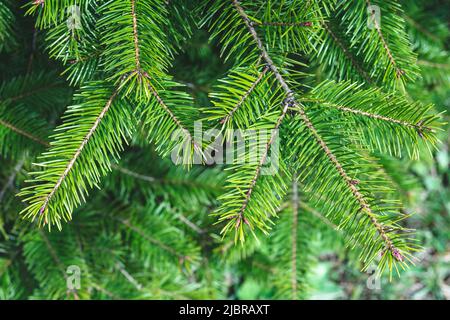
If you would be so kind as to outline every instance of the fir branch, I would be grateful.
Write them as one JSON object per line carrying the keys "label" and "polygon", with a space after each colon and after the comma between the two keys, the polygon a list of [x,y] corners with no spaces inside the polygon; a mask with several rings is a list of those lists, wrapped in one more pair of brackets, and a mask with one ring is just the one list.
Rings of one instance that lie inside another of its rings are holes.
{"label": "fir branch", "polygon": [[177,212],[176,217],[186,225],[197,233],[200,234],[205,234],[206,232],[206,230],[201,228],[190,220],[184,215],[180,213],[178,213]]}
{"label": "fir branch", "polygon": [[40,144],[44,146],[49,146],[49,143],[33,135],[25,130],[19,128],[8,122],[1,119],[0,120],[0,124],[18,134],[23,136]]}
{"label": "fir branch", "polygon": [[112,93],[108,100],[91,127],[85,137],[80,144],[71,158],[66,167],[53,187],[44,200],[39,212],[42,215],[46,209],[50,200],[61,185],[65,178],[71,170],[86,145],[89,141],[92,136],[95,132],[100,123],[110,108],[113,102],[116,97],[118,92],[118,87]]}
{"label": "fir branch", "polygon": [[[147,83],[148,88],[154,96],[158,102],[159,104],[165,111],[176,125],[180,128],[187,138],[190,143],[193,147],[194,151],[201,155],[204,159],[204,156],[202,151],[202,147],[198,144],[192,136],[190,132],[181,122],[178,118],[167,105],[163,100],[154,87],[152,86],[150,82]],[[143,75],[147,76],[147,73]]]}
{"label": "fir branch", "polygon": [[405,14],[403,14],[402,17],[404,18],[406,22],[413,26],[418,30],[424,34],[428,37],[432,39],[437,42],[438,42],[442,41],[439,38],[439,37],[432,33],[425,27],[409,16]]}
{"label": "fir branch", "polygon": [[288,101],[285,107],[286,111],[290,104],[292,104],[298,108],[299,115],[310,132],[340,175],[355,198],[358,202],[362,211],[367,215],[386,245],[386,249],[390,251],[393,257],[397,260],[401,262],[405,259],[394,245],[384,229],[382,224],[379,222],[364,196],[356,186],[352,183],[353,179],[347,175],[346,171],[335,156],[317,131],[301,105],[295,100],[294,94],[274,63],[270,57],[256,31],[253,26],[253,22],[249,18],[244,10],[241,6],[238,0],[233,0],[233,4],[242,18],[261,52],[263,58],[271,69],[276,78],[286,93]]}
{"label": "fir branch", "polygon": [[330,34],[332,38],[338,46],[339,47],[341,48],[345,55],[351,63],[352,65],[365,80],[370,84],[372,83],[372,79],[370,78],[368,74],[361,66],[353,55],[333,30],[327,22],[323,21],[322,25],[326,31]]}
{"label": "fir branch", "polygon": [[[381,30],[381,28],[375,16],[375,12],[373,9],[371,13],[371,18],[374,24],[376,30],[378,34],[384,48],[387,54],[392,65],[395,69],[395,73],[397,78],[399,78],[405,74],[405,71],[399,68],[395,60],[386,40]],[[371,6],[371,4],[370,0],[366,0],[367,6]]]}
{"label": "fir branch", "polygon": [[[322,109],[326,112],[331,112],[339,117],[345,118],[349,133],[355,133],[355,128],[359,132],[367,147],[376,150],[399,157],[405,152],[412,158],[419,158],[418,146],[424,143],[429,149],[437,144],[437,132],[441,119],[431,111],[432,105],[424,105],[419,102],[413,102],[400,95],[393,93],[386,93],[377,88],[361,89],[361,84],[344,81],[339,82],[331,81],[324,81],[314,88],[304,100],[306,110]],[[376,128],[371,127],[376,124]]]}
{"label": "fir branch", "polygon": [[135,10],[135,1],[137,0],[131,0],[131,12],[133,23],[133,37],[134,43],[135,57],[136,71],[140,71],[141,67],[140,66],[140,58],[138,34],[137,25],[137,18]]}
{"label": "fir branch", "polygon": [[253,21],[249,19],[249,17],[241,6],[239,0],[233,0],[233,4],[247,27],[261,53],[262,58],[264,59],[278,81],[286,93],[287,98],[293,97],[293,93],[279,71],[277,67],[274,63],[264,47],[264,46],[253,25],[254,25]]}
{"label": "fir branch", "polygon": [[[50,255],[54,261],[58,269],[59,269],[63,276],[66,281],[67,281],[67,275],[65,271],[64,265],[58,256],[55,250],[50,242],[48,238],[42,230],[38,230],[39,234],[42,239],[43,239],[46,246]],[[68,289],[68,292],[71,292],[73,295],[75,300],[80,300],[79,296],[78,295],[77,289]]]}
{"label": "fir branch", "polygon": [[56,82],[52,82],[52,83],[37,87],[33,88],[30,90],[28,89],[16,95],[9,97],[7,97],[8,101],[9,101],[13,102],[36,94],[41,92],[45,92],[46,90],[51,89],[58,87],[62,87],[61,83]]}
{"label": "fir branch", "polygon": [[238,102],[233,108],[233,109],[219,122],[225,126],[227,122],[231,119],[236,111],[241,107],[244,102],[248,97],[255,89],[269,69],[269,67],[265,66],[262,72],[260,72],[258,76],[247,91],[245,92],[243,96],[241,96]]}
{"label": "fir branch", "polygon": [[[35,184],[24,188],[19,194],[24,197],[23,201],[30,204],[20,213],[32,220],[38,218],[40,224],[48,224],[49,230],[55,223],[61,230],[61,219],[70,220],[72,216],[72,210],[84,201],[88,188],[98,185],[101,176],[106,174],[110,169],[111,156],[117,159],[119,151],[123,150],[122,143],[127,139],[131,132],[130,126],[134,120],[129,113],[128,108],[121,99],[116,99],[118,92],[118,86],[113,88],[103,83],[92,83],[88,86],[84,87],[80,95],[81,104],[70,106],[66,112],[63,124],[54,130],[59,132],[55,135],[48,151],[41,156],[42,162],[37,165],[45,169],[30,174],[34,176],[30,181]],[[111,108],[114,103],[115,107]]]}
{"label": "fir branch", "polygon": [[404,261],[402,256],[393,244],[383,227],[383,225],[379,222],[364,196],[354,183],[352,178],[348,176],[344,168],[317,131],[305,112],[302,107],[298,107],[298,111],[303,121],[311,133],[326,155],[345,182],[348,188],[358,202],[362,211],[367,215],[374,226],[385,243],[386,247],[398,261]]}
{"label": "fir branch", "polygon": [[282,122],[285,117],[288,110],[289,104],[289,100],[286,100],[281,114],[278,119],[274,128],[273,128],[269,139],[265,146],[264,151],[259,162],[257,166],[253,177],[251,181],[246,194],[240,210],[237,216],[235,217],[236,221],[236,228],[238,228],[241,222],[249,224],[248,220],[244,216],[245,209],[246,209],[261,172],[263,166],[267,159],[269,152],[270,148],[278,134],[278,130]]}
{"label": "fir branch", "polygon": [[317,107],[323,107],[321,106],[333,108],[343,112],[347,112],[373,119],[375,119],[387,122],[406,127],[414,129],[418,132],[421,137],[424,131],[434,132],[434,129],[423,125],[423,121],[419,121],[418,123],[412,123],[407,121],[401,120],[386,116],[357,109],[324,101],[317,100]]}
{"label": "fir branch", "polygon": [[[145,91],[147,89],[170,118],[183,133],[188,141],[189,141],[195,153],[200,155],[204,158],[201,147],[195,140],[188,129],[184,126],[180,120],[169,107],[158,92],[153,81],[158,82],[150,74],[150,66],[147,62],[145,65],[141,62],[141,48],[140,43],[147,42],[147,47],[150,43],[144,36],[144,40],[141,40],[138,28],[138,15],[136,11],[136,0],[130,0],[130,15],[132,22],[132,36],[134,60],[134,70],[129,73],[124,79],[125,79],[119,86],[120,90],[131,80],[131,87],[126,89],[125,90],[127,95],[130,92],[136,92],[138,98],[140,95],[140,87],[143,83]],[[138,88],[134,87],[136,82],[131,79],[136,75],[137,77]],[[161,39],[152,39],[155,44],[157,43],[161,45]],[[149,9],[144,6],[144,10]],[[168,48],[164,48],[164,50],[168,50]],[[170,88],[165,88],[163,89],[167,90]],[[162,67],[157,68],[162,70]]]}

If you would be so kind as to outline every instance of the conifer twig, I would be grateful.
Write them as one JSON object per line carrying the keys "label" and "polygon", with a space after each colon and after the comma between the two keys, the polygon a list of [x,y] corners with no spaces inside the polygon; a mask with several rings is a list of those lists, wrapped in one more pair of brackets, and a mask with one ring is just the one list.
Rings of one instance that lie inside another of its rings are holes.
{"label": "conifer twig", "polygon": [[[50,254],[50,255],[56,264],[58,268],[62,274],[66,282],[68,278],[64,268],[64,265],[58,256],[50,241],[43,231],[41,230],[38,231],[46,246]],[[70,291],[74,296],[74,300],[79,300],[79,295],[78,297],[77,289],[71,289]]]}
{"label": "conifer twig", "polygon": [[110,108],[118,92],[118,86],[112,93],[105,105],[98,116],[95,120],[92,126],[70,160],[65,169],[54,186],[50,192],[46,197],[39,211],[40,215],[44,212],[49,202],[55,193],[61,185],[63,181],[74,165],[76,161],[81,154],[82,151],[87,144],[99,125],[102,120]]}
{"label": "conifer twig", "polygon": [[270,148],[278,134],[278,130],[281,124],[287,113],[289,107],[290,99],[286,98],[282,112],[278,119],[276,124],[272,131],[272,132],[268,141],[266,144],[264,151],[258,164],[254,175],[252,179],[248,190],[245,196],[244,201],[240,210],[237,216],[236,227],[238,227],[240,222],[242,221],[248,225],[248,221],[244,218],[244,212],[246,208],[251,197],[253,191],[255,187],[263,166],[268,156]]}
{"label": "conifer twig", "polygon": [[48,142],[44,141],[41,139],[26,131],[22,129],[18,128],[10,123],[0,119],[0,125],[2,125],[8,128],[16,133],[26,137],[40,144],[45,146],[49,146]]}
{"label": "conifer twig", "polygon": [[[399,78],[403,75],[404,75],[405,71],[399,68],[395,60],[386,40],[381,30],[381,28],[376,18],[375,17],[375,13],[373,10],[371,13],[370,11],[372,21],[373,21],[376,30],[382,43],[383,47],[385,50],[391,63],[395,70],[396,77]],[[366,0],[367,5],[371,7],[371,3],[370,0]]]}
{"label": "conifer twig", "polygon": [[367,201],[356,185],[352,183],[353,179],[349,177],[342,165],[322,138],[305,112],[302,105],[299,104],[296,100],[294,94],[274,63],[269,55],[255,29],[252,22],[240,4],[239,0],[233,0],[233,4],[246,25],[254,40],[258,48],[261,52],[263,58],[271,69],[279,83],[286,93],[290,103],[294,105],[298,108],[298,112],[301,118],[308,129],[325,153],[327,157],[334,166],[340,175],[344,180],[348,188],[358,202],[361,209],[368,217],[376,229],[383,240],[387,249],[391,252],[394,258],[399,261],[403,261],[403,257],[399,251],[394,245],[384,229],[382,224],[379,222]]}
{"label": "conifer twig", "polygon": [[268,66],[265,66],[262,72],[260,72],[258,76],[255,81],[254,81],[250,87],[239,100],[238,102],[228,114],[221,120],[220,119],[220,123],[224,125],[232,118],[234,114],[242,105],[249,96],[255,89],[269,69]]}
{"label": "conifer twig", "polygon": [[358,72],[369,84],[373,82],[372,81],[366,71],[364,70],[363,69],[350,52],[345,46],[342,42],[326,22],[322,22],[322,24],[324,28],[331,36],[336,43],[342,50],[343,51],[345,56],[347,57]]}
{"label": "conifer twig", "polygon": [[135,62],[135,69],[133,73],[137,74],[139,78],[143,78],[148,79],[147,87],[152,94],[156,99],[160,105],[179,128],[185,133],[192,145],[195,151],[202,155],[202,149],[195,140],[192,136],[188,129],[186,129],[182,123],[170,109],[163,100],[154,87],[151,83],[151,78],[148,72],[141,69],[140,54],[139,40],[138,29],[138,21],[136,11],[136,5],[135,0],[131,0],[131,9],[133,37],[134,48]]}

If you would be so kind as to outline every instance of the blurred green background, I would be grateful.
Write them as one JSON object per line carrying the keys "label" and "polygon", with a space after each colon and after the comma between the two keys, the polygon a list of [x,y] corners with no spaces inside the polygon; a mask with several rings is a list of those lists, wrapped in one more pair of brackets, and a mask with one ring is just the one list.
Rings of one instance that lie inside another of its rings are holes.
{"label": "blurred green background", "polygon": [[[388,278],[376,279],[372,273],[359,272],[361,266],[350,250],[345,248],[344,241],[331,232],[319,233],[311,239],[315,261],[307,275],[309,288],[306,298],[313,299],[450,299],[450,160],[449,139],[450,127],[448,123],[439,135],[442,142],[428,157],[426,150],[419,161],[392,161],[390,172],[397,173],[396,181],[404,192],[402,196],[408,212],[415,212],[406,222],[410,228],[417,229],[417,236],[425,250],[419,254],[417,264],[390,282]],[[450,1],[413,1],[403,0],[404,17],[422,72],[422,77],[406,89],[411,99],[435,104],[437,111],[444,112],[443,116],[449,123],[450,99]],[[220,57],[220,50],[217,44],[208,42],[209,34],[205,29],[195,31],[183,50],[175,59],[171,73],[176,80],[185,84],[194,97],[199,108],[209,105],[208,95],[219,79],[224,77],[231,66]],[[16,218],[18,204],[13,191],[7,190],[11,184],[17,190],[25,178],[25,170],[21,166],[17,172],[17,180],[9,181],[9,171],[0,171],[1,208],[0,239],[5,242],[0,244],[0,298],[8,299],[28,297],[35,282],[31,280],[18,284],[15,278],[34,278],[28,274],[24,262],[18,261],[13,273],[6,273],[10,260],[6,259],[10,243],[5,238],[14,243],[15,230],[12,226]],[[56,62],[49,60],[41,42],[43,35],[35,32],[33,17],[17,17],[17,43],[0,43],[11,48],[0,53],[0,77],[2,81],[27,72],[30,62],[36,70],[41,67],[61,71],[61,67]],[[267,274],[263,267],[259,271],[251,269],[256,266],[245,259],[239,265],[226,268],[223,282],[211,284],[211,290],[218,293],[203,292],[186,296],[192,298],[268,299],[276,298],[272,287],[262,280]],[[67,103],[70,92],[59,99],[60,104],[48,118],[55,123]],[[1,167],[14,169],[18,162],[1,158]],[[108,182],[106,182],[106,192],[94,191],[92,199],[100,198],[108,193]],[[320,80],[323,76],[319,70],[313,67],[308,71]],[[224,271],[220,262],[214,261],[216,273]],[[204,225],[210,225],[212,219],[198,219]],[[205,251],[209,254],[212,250],[207,242]],[[88,209],[86,215],[79,218],[83,227],[83,218],[89,217]],[[138,158],[140,154],[136,152],[131,158]],[[18,12],[23,14],[24,10],[17,7]],[[111,239],[105,237],[104,241],[110,243]],[[167,298],[157,294],[154,298]],[[202,213],[206,216],[208,212],[207,208]],[[21,247],[17,254],[22,254]]]}

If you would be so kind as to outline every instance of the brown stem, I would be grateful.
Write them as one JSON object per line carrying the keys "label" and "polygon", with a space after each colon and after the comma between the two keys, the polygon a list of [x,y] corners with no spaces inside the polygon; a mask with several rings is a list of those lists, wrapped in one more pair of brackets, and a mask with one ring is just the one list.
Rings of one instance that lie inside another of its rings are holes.
{"label": "brown stem", "polygon": [[138,39],[137,20],[136,12],[135,11],[135,0],[131,0],[131,12],[133,23],[133,37],[135,52],[135,58],[136,70],[140,70],[141,69],[140,64],[140,55]]}
{"label": "brown stem", "polygon": [[269,22],[255,23],[256,25],[263,26],[293,26],[308,27],[312,26],[312,23],[308,21],[306,22]]}
{"label": "brown stem", "polygon": [[63,181],[73,167],[77,159],[81,154],[82,151],[89,141],[92,136],[96,130],[101,121],[110,108],[118,92],[118,86],[113,92],[98,116],[95,121],[93,125],[88,132],[78,148],[77,149],[61,175],[55,185],[45,199],[40,209],[40,215],[44,212],[50,200],[61,185]]}

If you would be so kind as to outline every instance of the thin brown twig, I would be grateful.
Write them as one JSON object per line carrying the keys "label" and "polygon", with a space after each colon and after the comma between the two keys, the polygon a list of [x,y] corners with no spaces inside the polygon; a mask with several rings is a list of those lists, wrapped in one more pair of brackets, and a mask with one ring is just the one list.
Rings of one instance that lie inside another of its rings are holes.
{"label": "thin brown twig", "polygon": [[276,21],[272,22],[256,22],[253,24],[260,26],[291,26],[304,27],[308,27],[312,26],[312,22],[309,21],[305,22],[285,22]]}
{"label": "thin brown twig", "polygon": [[224,125],[232,118],[234,114],[242,105],[249,96],[255,89],[269,69],[268,66],[265,66],[262,72],[260,72],[258,76],[249,88],[239,100],[238,102],[233,108],[220,122],[220,123]]}
{"label": "thin brown twig", "polygon": [[117,95],[118,91],[118,86],[112,93],[105,105],[96,119],[93,125],[89,130],[85,137],[82,141],[80,145],[76,150],[74,154],[67,165],[65,169],[58,179],[55,185],[47,196],[44,200],[43,204],[40,209],[40,214],[43,214],[50,200],[61,185],[66,176],[70,172],[74,165],[77,159],[80,155],[82,151],[96,130],[102,120],[110,108],[114,99]]}
{"label": "thin brown twig", "polygon": [[22,129],[18,128],[10,123],[0,119],[0,125],[2,125],[17,133],[30,139],[40,144],[45,146],[49,146],[49,143],[45,141],[44,141],[28,132]]}
{"label": "thin brown twig", "polygon": [[331,107],[343,112],[347,112],[355,114],[374,119],[388,122],[407,127],[412,128],[420,132],[425,130],[430,131],[434,131],[430,128],[425,126],[424,127],[421,121],[415,124],[407,121],[400,120],[385,116],[365,111],[359,110],[344,106],[336,104],[324,102],[321,105],[319,100],[319,107],[322,105]]}

